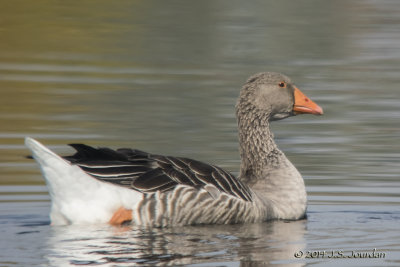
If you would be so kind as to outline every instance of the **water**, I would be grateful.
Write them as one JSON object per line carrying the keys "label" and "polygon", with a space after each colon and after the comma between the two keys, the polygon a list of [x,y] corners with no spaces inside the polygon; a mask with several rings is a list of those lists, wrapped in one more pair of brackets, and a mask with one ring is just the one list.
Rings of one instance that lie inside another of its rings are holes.
{"label": "water", "polygon": [[[0,44],[0,232],[0,266],[57,266],[80,265],[113,266],[139,265],[237,266],[281,265],[298,266],[398,266],[400,262],[400,181],[399,103],[400,65],[400,7],[396,0],[368,1],[255,1],[251,3],[236,1],[150,1],[86,2],[20,1],[16,4],[1,3]],[[276,222],[248,225],[185,227],[166,229],[117,228],[103,225],[53,227],[49,225],[49,196],[36,163],[24,157],[28,152],[22,143],[25,136],[36,137],[58,153],[65,154],[72,152],[65,144],[80,142],[96,146],[133,147],[152,152],[189,157],[216,164],[236,174],[239,163],[234,105],[240,88],[250,74],[267,70],[282,72],[290,76],[302,91],[325,109],[324,117],[299,116],[274,123],[273,128],[278,144],[304,176],[309,196],[308,219],[295,222]],[[375,253],[381,258],[358,258],[365,253]],[[342,254],[344,258],[328,258]]]}

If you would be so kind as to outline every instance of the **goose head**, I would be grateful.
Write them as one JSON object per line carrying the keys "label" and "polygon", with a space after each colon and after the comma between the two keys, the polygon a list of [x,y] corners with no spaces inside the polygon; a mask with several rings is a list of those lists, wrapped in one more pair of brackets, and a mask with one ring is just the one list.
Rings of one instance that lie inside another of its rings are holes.
{"label": "goose head", "polygon": [[243,87],[241,91],[237,105],[237,111],[239,118],[241,113],[253,113],[257,118],[266,117],[269,121],[280,120],[292,116],[302,114],[306,114],[323,115],[323,109],[310,99],[296,87],[289,77],[279,73],[273,72],[265,72],[251,76]]}

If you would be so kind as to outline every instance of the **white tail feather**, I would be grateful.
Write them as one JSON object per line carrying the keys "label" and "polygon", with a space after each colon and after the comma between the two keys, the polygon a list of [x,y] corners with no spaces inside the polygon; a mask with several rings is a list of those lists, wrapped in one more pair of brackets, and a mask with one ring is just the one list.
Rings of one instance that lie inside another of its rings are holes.
{"label": "white tail feather", "polygon": [[26,137],[25,142],[26,146],[32,151],[34,159],[39,163],[47,184],[52,201],[52,205],[50,217],[53,224],[58,225],[73,223],[106,223],[117,209],[122,206],[130,209],[143,197],[139,192],[107,183],[99,181],[87,174],[77,166],[71,164],[32,138]]}

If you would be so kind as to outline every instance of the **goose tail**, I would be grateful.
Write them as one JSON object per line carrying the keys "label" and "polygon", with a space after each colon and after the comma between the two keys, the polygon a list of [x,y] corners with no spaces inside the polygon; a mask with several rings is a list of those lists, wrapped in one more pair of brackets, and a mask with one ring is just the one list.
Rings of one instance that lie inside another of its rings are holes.
{"label": "goose tail", "polygon": [[50,218],[53,225],[77,224],[98,223],[107,223],[113,215],[116,210],[121,207],[132,208],[141,198],[141,194],[135,191],[108,183],[103,182],[93,178],[77,166],[72,164],[63,158],[59,156],[37,141],[29,137],[24,140],[26,145],[32,152],[33,157],[39,164],[47,185],[51,199],[51,207]]}

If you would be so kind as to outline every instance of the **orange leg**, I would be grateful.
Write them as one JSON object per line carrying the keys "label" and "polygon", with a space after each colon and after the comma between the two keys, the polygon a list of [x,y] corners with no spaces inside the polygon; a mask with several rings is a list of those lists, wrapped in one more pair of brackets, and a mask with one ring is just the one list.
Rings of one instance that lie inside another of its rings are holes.
{"label": "orange leg", "polygon": [[127,209],[123,207],[120,207],[113,215],[109,222],[109,224],[114,225],[120,225],[124,223],[124,222],[128,222],[132,220],[132,211],[131,209]]}

